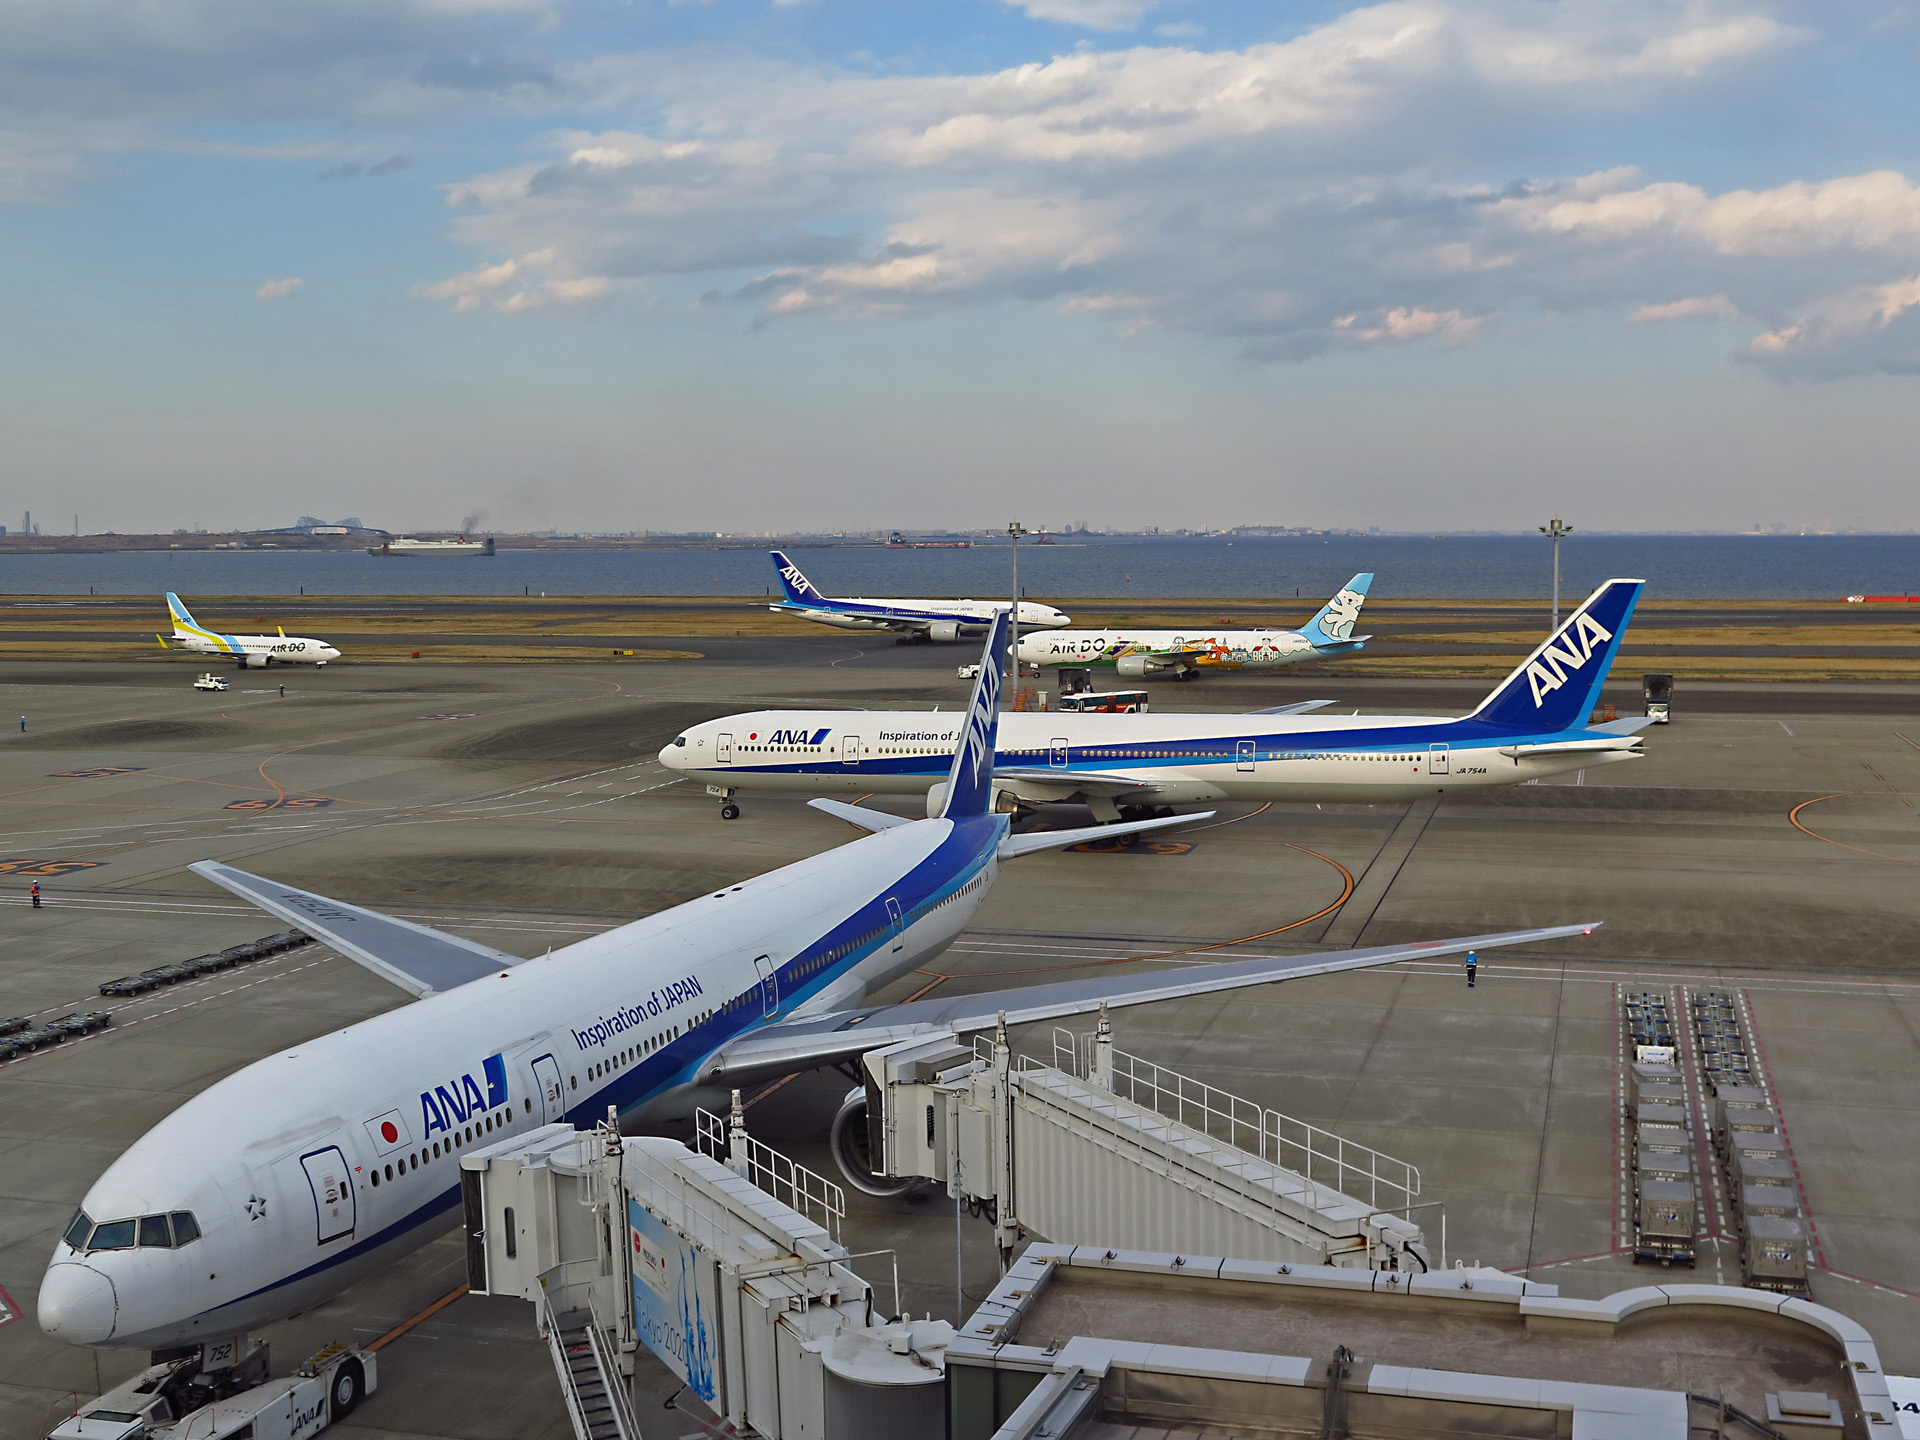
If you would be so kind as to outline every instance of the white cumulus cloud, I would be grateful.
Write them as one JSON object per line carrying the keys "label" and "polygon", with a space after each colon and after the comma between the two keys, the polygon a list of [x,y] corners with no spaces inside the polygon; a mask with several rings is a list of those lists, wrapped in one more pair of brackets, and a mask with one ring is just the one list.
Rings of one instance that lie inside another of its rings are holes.
{"label": "white cumulus cloud", "polygon": [[268,281],[260,285],[254,292],[254,298],[259,301],[274,301],[291,295],[303,287],[304,281],[300,276]]}

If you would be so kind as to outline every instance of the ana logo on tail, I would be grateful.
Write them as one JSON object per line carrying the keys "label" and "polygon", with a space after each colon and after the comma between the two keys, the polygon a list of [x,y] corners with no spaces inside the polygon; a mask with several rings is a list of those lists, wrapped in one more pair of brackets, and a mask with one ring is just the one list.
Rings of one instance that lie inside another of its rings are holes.
{"label": "ana logo on tail", "polygon": [[1610,642],[1614,635],[1586,614],[1578,614],[1556,643],[1547,646],[1525,667],[1534,705],[1539,708],[1545,697],[1565,684],[1569,673],[1579,671],[1593,657],[1596,647]]}

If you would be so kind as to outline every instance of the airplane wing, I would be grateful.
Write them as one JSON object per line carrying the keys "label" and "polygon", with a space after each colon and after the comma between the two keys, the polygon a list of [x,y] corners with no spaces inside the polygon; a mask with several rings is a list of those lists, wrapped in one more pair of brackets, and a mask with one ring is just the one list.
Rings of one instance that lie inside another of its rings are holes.
{"label": "airplane wing", "polygon": [[779,1024],[746,1035],[715,1052],[698,1070],[700,1081],[738,1086],[856,1058],[862,1053],[920,1035],[946,1031],[958,1035],[991,1028],[1002,1011],[1010,1027],[1094,1012],[1102,1004],[1118,1008],[1347,970],[1590,934],[1597,922],[1356,950],[1203,964],[1184,964],[1172,971],[1103,976],[853,1010],[808,1021]]}
{"label": "airplane wing", "polygon": [[1005,837],[997,849],[997,857],[1003,860],[1026,854],[1098,840],[1109,841],[1122,836],[1131,836],[1175,825],[1191,824],[1211,818],[1216,812],[1209,811],[1138,821],[1129,821],[1068,829],[1032,831]]}
{"label": "airplane wing", "polygon": [[1158,783],[1132,776],[1098,772],[1062,770],[1039,768],[995,768],[994,781],[1008,780],[1059,787],[1069,793],[1118,794],[1156,789]]}
{"label": "airplane wing", "polygon": [[1303,714],[1337,703],[1331,700],[1310,700],[1253,710],[1245,713],[1259,715],[1284,715]]}
{"label": "airplane wing", "polygon": [[518,964],[521,959],[445,932],[316,895],[212,861],[192,863],[191,870],[304,931],[417,998],[439,993]]}
{"label": "airplane wing", "polygon": [[1498,753],[1517,759],[1564,755],[1591,754],[1638,753],[1643,742],[1627,737],[1617,739],[1573,740],[1499,747]]}
{"label": "airplane wing", "polygon": [[867,809],[858,805],[824,798],[816,798],[807,802],[809,806],[871,832],[880,831],[911,823],[913,818],[894,815]]}
{"label": "airplane wing", "polygon": [[1588,727],[1594,731],[1617,735],[1632,735],[1656,723],[1655,717],[1647,716],[1623,718]]}

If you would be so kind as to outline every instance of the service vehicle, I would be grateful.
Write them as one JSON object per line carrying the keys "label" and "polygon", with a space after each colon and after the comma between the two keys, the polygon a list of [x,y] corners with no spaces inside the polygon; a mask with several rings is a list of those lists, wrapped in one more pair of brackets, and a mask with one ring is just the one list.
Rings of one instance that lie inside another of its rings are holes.
{"label": "service vehicle", "polygon": [[1669,674],[1646,674],[1643,679],[1643,696],[1645,704],[1645,715],[1656,724],[1667,724],[1671,722],[1671,706],[1673,687],[1673,676]]}
{"label": "service vehicle", "polygon": [[1073,694],[1061,694],[1057,708],[1062,711],[1114,713],[1141,713],[1149,710],[1149,694],[1142,690],[1104,692],[1085,691]]}
{"label": "service vehicle", "polygon": [[[268,1344],[258,1339],[229,1338],[196,1346],[157,1361],[120,1386],[80,1405],[47,1435],[47,1440],[307,1440],[354,1411],[362,1397],[377,1388],[377,1357],[357,1346],[329,1345],[288,1377],[269,1379]],[[237,1350],[246,1352],[236,1363],[231,1358]]]}
{"label": "service vehicle", "polygon": [[224,692],[230,689],[229,681],[225,678],[211,673],[203,673],[193,681],[193,688],[199,691],[213,691]]}

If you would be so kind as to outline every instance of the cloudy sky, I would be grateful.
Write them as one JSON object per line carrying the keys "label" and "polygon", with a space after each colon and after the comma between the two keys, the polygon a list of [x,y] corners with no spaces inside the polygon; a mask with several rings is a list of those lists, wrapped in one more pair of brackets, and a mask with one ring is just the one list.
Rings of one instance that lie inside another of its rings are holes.
{"label": "cloudy sky", "polygon": [[1313,0],[223,0],[0,0],[0,473],[51,529],[231,528],[357,513],[376,525],[683,529],[1048,523],[1522,528],[1558,513],[1586,528],[1920,527],[1920,5],[1868,0],[1403,0],[1354,8]]}

